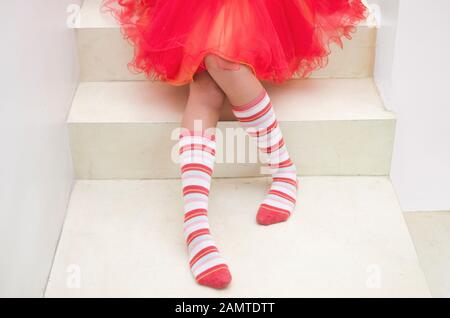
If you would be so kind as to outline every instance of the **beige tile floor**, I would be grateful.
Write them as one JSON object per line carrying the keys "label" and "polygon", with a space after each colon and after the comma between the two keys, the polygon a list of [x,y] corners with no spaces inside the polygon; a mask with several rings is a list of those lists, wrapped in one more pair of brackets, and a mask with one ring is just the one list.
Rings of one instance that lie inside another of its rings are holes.
{"label": "beige tile floor", "polygon": [[73,193],[66,221],[46,293],[46,297],[110,297],[115,296],[132,297],[316,297],[426,297],[430,295],[402,214],[389,179],[382,177],[308,177],[302,179],[298,208],[289,222],[271,227],[260,227],[254,221],[258,202],[263,198],[267,182],[265,178],[243,179],[215,179],[211,195],[210,219],[213,232],[224,256],[229,262],[234,278],[232,285],[225,291],[216,291],[198,286],[193,281],[186,263],[186,253],[182,235],[182,224],[179,180],[127,181],[78,181]]}
{"label": "beige tile floor", "polygon": [[410,212],[404,214],[414,243],[419,257],[419,260],[423,270],[433,297],[450,297],[450,211],[448,212]]}

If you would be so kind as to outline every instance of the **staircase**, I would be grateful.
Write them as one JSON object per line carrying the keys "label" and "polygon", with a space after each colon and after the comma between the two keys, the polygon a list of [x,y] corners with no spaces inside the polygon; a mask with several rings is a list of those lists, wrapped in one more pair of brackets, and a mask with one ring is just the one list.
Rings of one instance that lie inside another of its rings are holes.
{"label": "staircase", "polygon": [[[98,11],[100,0],[85,0],[77,30],[81,75],[81,79],[68,120],[73,159],[77,178],[63,231],[46,292],[47,297],[346,297],[428,297],[429,292],[397,200],[388,176],[395,132],[395,115],[384,108],[372,79],[376,40],[376,29],[367,24],[360,25],[353,41],[347,42],[344,50],[334,49],[328,67],[316,73],[309,80],[292,80],[282,86],[268,86],[289,148],[302,176],[297,210],[289,222],[267,228],[255,224],[255,213],[270,180],[260,175],[259,164],[217,164],[212,188],[210,215],[212,230],[224,256],[229,262],[235,280],[227,290],[216,291],[197,286],[190,275],[182,232],[182,212],[178,165],[170,157],[177,139],[171,134],[179,124],[187,95],[186,88],[175,88],[162,83],[145,81],[142,76],[129,73],[126,65],[132,54],[132,48],[123,40],[116,22]],[[237,127],[228,108],[223,114],[220,128]]]}

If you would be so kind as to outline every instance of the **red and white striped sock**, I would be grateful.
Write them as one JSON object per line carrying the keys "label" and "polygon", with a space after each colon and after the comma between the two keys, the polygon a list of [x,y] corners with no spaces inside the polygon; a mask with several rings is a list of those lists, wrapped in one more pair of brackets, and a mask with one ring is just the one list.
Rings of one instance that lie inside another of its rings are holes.
{"label": "red and white striped sock", "polygon": [[179,148],[181,164],[182,182],[184,202],[184,235],[188,246],[189,260],[192,273],[199,284],[218,289],[226,288],[231,281],[231,275],[225,261],[219,253],[218,249],[210,233],[208,218],[208,203],[209,193],[215,157],[216,147],[215,137],[202,133],[184,132],[180,135]]}
{"label": "red and white striped sock", "polygon": [[240,106],[232,106],[233,112],[250,136],[257,138],[258,148],[266,155],[268,164],[272,177],[272,184],[266,198],[261,205],[258,211],[257,218],[258,223],[264,225],[268,225],[286,221],[294,210],[296,202],[298,181],[297,183],[297,170],[290,158],[269,97],[266,91],[263,91],[256,99],[246,105]]}

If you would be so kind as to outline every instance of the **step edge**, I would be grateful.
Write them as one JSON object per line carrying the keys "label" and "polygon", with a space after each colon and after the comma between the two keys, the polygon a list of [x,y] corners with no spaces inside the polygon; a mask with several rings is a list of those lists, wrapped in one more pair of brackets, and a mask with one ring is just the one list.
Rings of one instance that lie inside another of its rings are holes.
{"label": "step edge", "polygon": [[[310,79],[313,81],[340,81],[344,82],[349,81],[367,81],[367,86],[363,86],[371,95],[371,99],[366,103],[370,103],[369,109],[364,110],[359,114],[347,117],[336,115],[329,116],[321,114],[315,115],[313,114],[306,118],[283,118],[283,115],[279,116],[279,121],[292,123],[299,122],[310,122],[337,121],[396,120],[396,114],[386,108],[375,84],[372,78],[364,79]],[[85,90],[92,88],[91,85],[97,85],[100,89],[108,85],[118,85],[123,84],[134,85],[132,84],[141,85],[148,83],[145,81],[102,81],[98,82],[80,82],[76,91],[67,119],[67,123],[92,123],[139,124],[163,124],[178,123],[180,120],[180,113],[167,114],[167,119],[163,119],[153,120],[149,119],[141,120],[139,118],[117,119],[99,119],[98,115],[90,117],[89,114],[81,115],[77,114],[77,109],[82,106],[82,101],[78,99],[85,93]],[[234,122],[227,120],[221,120],[221,122]],[[162,84],[158,82],[156,85]],[[291,80],[294,81],[301,81],[299,80]]]}
{"label": "step edge", "polygon": [[[280,119],[277,121],[282,124],[285,123],[299,123],[297,124],[316,122],[374,122],[397,121],[396,115],[392,112],[387,111],[385,116],[380,116],[372,118],[361,118],[343,119],[344,118],[329,119],[322,118],[314,119],[286,120]],[[101,125],[105,124],[108,125],[136,125],[143,124],[162,125],[179,124],[179,121],[117,121],[100,121],[78,120],[69,118],[66,123],[70,125],[88,125],[86,124]],[[233,121],[221,120],[218,124],[230,124],[234,123],[238,124],[238,121]]]}

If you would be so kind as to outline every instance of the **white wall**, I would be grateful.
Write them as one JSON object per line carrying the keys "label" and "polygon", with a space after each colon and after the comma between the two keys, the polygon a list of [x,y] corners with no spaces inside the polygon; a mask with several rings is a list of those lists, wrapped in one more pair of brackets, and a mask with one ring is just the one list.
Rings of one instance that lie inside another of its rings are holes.
{"label": "white wall", "polygon": [[387,107],[390,108],[392,101],[392,76],[395,50],[396,44],[397,26],[398,18],[399,0],[372,0],[369,2],[378,5],[382,15],[382,19],[378,33],[376,59],[376,64],[374,76],[377,85]]}
{"label": "white wall", "polygon": [[[450,210],[450,40],[450,1],[446,0],[425,1],[421,0],[399,0],[397,28],[389,27],[389,23],[382,28],[379,38],[380,50],[386,50],[377,58],[376,79],[388,107],[398,114],[398,122],[391,177],[398,193],[402,208],[406,211],[421,211]],[[386,8],[384,14],[395,19],[396,9],[392,3],[388,4],[391,0],[379,0]],[[391,41],[394,33],[395,41]]]}
{"label": "white wall", "polygon": [[1,147],[0,164],[0,296],[21,296],[28,297],[41,296],[45,287],[64,217],[67,203],[73,180],[73,176],[65,120],[77,82],[77,67],[73,31],[66,27],[66,8],[69,3],[77,3],[77,0],[15,0],[2,2],[2,16],[0,20],[0,62],[2,66],[0,76],[0,143]]}

